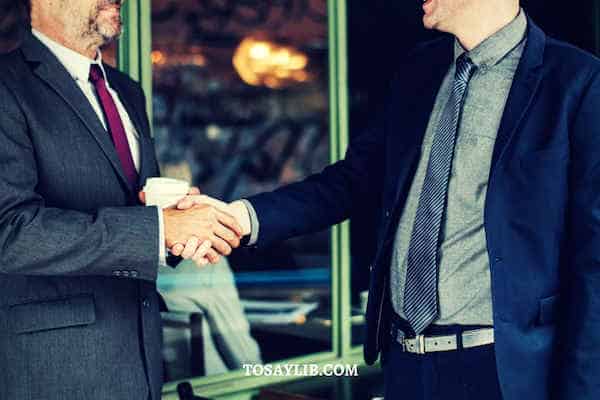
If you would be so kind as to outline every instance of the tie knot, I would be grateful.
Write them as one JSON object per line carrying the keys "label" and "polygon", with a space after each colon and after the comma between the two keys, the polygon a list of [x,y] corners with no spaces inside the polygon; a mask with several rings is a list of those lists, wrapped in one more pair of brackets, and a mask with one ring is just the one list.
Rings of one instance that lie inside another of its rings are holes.
{"label": "tie knot", "polygon": [[471,60],[464,52],[456,61],[456,76],[455,74],[456,79],[467,83],[470,79],[476,68],[475,64]]}
{"label": "tie knot", "polygon": [[91,64],[90,69],[89,75],[89,79],[92,83],[96,84],[96,83],[104,80],[104,77],[101,69],[99,65],[95,64]]}

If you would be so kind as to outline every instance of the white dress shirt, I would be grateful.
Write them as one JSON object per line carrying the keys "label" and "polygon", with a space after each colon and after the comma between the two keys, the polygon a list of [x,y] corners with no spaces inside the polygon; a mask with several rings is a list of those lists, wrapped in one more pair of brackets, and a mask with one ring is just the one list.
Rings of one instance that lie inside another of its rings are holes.
{"label": "white dress shirt", "polygon": [[[70,49],[51,39],[39,31],[32,29],[33,35],[43,43],[58,59],[75,81],[89,102],[105,129],[107,129],[107,123],[93,84],[89,80],[90,69],[92,64],[98,65],[102,72],[108,90],[116,105],[125,130],[133,161],[136,169],[139,174],[140,162],[140,154],[139,135],[119,97],[118,93],[111,88],[106,75],[102,62],[102,56],[99,50],[96,59],[93,60],[75,51]],[[159,264],[166,265],[166,251],[164,245],[164,227],[162,210],[158,209],[159,223]]]}

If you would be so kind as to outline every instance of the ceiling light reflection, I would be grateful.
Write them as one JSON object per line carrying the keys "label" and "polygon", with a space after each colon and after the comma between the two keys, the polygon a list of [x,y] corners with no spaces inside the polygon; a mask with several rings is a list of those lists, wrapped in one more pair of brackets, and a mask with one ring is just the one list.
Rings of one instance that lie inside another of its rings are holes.
{"label": "ceiling light reflection", "polygon": [[252,37],[248,37],[243,40],[235,51],[233,58],[233,63],[237,72],[243,81],[250,85],[257,86],[265,86],[274,89],[285,87],[294,84],[306,82],[310,80],[310,76],[306,69],[308,62],[308,56],[293,47],[281,45],[270,41],[257,39]]}

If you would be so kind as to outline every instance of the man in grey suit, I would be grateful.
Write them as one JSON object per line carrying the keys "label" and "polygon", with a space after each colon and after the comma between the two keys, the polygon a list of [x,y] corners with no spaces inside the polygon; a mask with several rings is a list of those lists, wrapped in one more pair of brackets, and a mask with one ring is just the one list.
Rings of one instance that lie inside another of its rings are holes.
{"label": "man in grey suit", "polygon": [[159,174],[145,108],[144,95],[139,85],[120,72],[102,63],[99,48],[121,33],[120,1],[100,0],[33,0],[31,6],[31,28],[19,48],[0,57],[0,399],[34,400],[107,399],[159,399],[162,379],[160,304],[155,283],[158,263],[163,263],[166,249],[193,237],[214,244],[220,254],[226,254],[239,245],[240,228],[231,217],[210,207],[195,208],[189,211],[163,210],[139,205],[137,193],[146,179]]}

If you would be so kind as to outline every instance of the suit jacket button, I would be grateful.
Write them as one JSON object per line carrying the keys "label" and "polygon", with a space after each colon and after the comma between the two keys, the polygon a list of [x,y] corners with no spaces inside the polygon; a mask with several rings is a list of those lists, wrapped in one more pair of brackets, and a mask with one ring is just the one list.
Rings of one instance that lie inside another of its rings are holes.
{"label": "suit jacket button", "polygon": [[147,299],[143,299],[142,304],[143,307],[145,308],[149,308],[150,306],[150,301]]}
{"label": "suit jacket button", "polygon": [[131,271],[131,277],[135,278],[138,277],[138,272],[134,270],[135,271]]}
{"label": "suit jacket button", "polygon": [[115,271],[113,271],[113,275],[119,277],[121,276],[121,271],[117,270]]}
{"label": "suit jacket button", "polygon": [[123,271],[122,274],[123,277],[128,277],[130,276],[130,272],[128,271]]}

